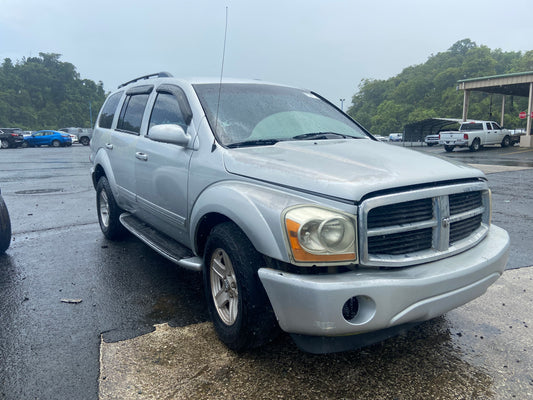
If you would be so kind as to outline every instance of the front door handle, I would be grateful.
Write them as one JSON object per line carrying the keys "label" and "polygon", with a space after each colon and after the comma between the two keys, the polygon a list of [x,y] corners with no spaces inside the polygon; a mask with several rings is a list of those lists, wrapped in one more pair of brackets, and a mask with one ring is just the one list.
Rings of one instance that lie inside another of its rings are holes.
{"label": "front door handle", "polygon": [[105,146],[107,149],[112,150],[113,148],[113,144],[109,143],[106,143]]}
{"label": "front door handle", "polygon": [[144,153],[140,152],[137,152],[135,155],[137,159],[144,161],[147,161],[148,159],[148,155]]}

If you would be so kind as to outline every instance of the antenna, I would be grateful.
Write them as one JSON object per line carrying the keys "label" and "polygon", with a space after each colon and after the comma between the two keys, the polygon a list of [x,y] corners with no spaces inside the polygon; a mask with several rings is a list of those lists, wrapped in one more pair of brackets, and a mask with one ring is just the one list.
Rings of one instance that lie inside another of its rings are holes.
{"label": "antenna", "polygon": [[[223,75],[224,66],[227,35],[228,17],[228,7],[226,6],[225,24],[225,28],[223,48],[221,68],[218,96],[217,102],[217,106],[215,122],[215,134],[216,136],[218,125],[218,119],[219,109],[221,94],[221,90]],[[216,148],[216,141],[214,140],[211,151],[213,152]]]}

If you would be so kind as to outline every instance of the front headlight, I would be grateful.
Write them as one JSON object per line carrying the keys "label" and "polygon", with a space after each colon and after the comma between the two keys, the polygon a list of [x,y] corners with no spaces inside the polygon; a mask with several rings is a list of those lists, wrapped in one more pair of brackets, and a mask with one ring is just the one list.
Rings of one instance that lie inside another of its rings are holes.
{"label": "front headlight", "polygon": [[314,206],[299,206],[288,210],[284,216],[285,229],[292,256],[296,262],[308,263],[353,262],[357,261],[356,252],[356,233],[354,216]]}

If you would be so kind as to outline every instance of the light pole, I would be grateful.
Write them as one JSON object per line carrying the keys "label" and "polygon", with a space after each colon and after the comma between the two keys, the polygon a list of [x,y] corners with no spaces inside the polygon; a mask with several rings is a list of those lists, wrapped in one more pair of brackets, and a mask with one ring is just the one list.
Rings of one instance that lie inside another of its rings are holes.
{"label": "light pole", "polygon": [[343,104],[345,100],[346,99],[343,98],[339,99],[341,103],[341,111],[343,111]]}

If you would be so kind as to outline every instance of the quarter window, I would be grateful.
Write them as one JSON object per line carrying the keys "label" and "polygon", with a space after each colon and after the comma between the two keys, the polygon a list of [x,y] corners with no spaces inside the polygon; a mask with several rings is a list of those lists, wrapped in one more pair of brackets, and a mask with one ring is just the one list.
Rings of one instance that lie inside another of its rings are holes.
{"label": "quarter window", "polygon": [[108,98],[104,106],[100,115],[99,122],[99,127],[110,129],[112,124],[117,107],[123,92],[117,92]]}

